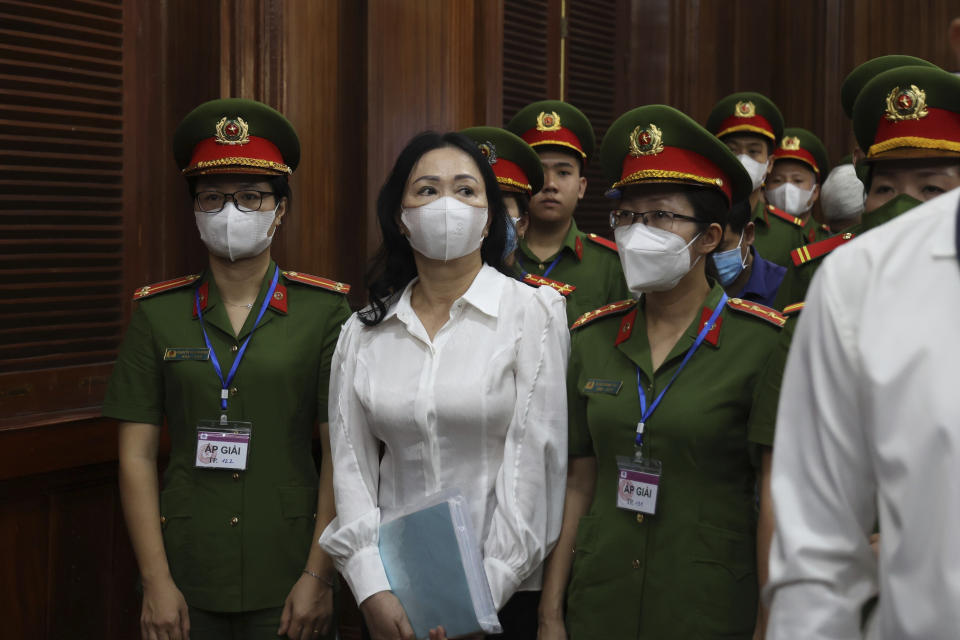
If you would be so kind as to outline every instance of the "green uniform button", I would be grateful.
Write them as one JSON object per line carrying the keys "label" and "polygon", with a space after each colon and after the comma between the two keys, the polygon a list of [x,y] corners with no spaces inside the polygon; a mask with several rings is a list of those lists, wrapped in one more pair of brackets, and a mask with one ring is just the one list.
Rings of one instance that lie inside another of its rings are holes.
{"label": "green uniform button", "polygon": [[167,520],[165,516],[161,516],[160,518],[160,522],[162,526],[165,525]]}
{"label": "green uniform button", "polygon": [[230,389],[230,395],[231,397],[236,396],[238,392],[238,388],[236,387],[234,387]]}
{"label": "green uniform button", "polygon": [[237,526],[239,522],[239,518],[235,516],[230,520],[231,527],[232,526]]}
{"label": "green uniform button", "polygon": [[542,270],[546,269],[545,268],[545,265],[542,263],[539,264],[539,269]]}
{"label": "green uniform button", "polygon": [[239,348],[238,345],[235,344],[230,347],[231,352],[235,353],[237,352]]}
{"label": "green uniform button", "polygon": [[240,477],[240,475],[238,472],[234,472],[232,475],[232,477],[234,481],[238,481]]}
{"label": "green uniform button", "polygon": [[640,559],[634,559],[632,562],[632,568],[636,570],[640,569],[641,564],[639,560]]}
{"label": "green uniform button", "polygon": [[638,513],[636,516],[636,521],[639,523],[643,523],[644,519],[644,515],[642,513]]}

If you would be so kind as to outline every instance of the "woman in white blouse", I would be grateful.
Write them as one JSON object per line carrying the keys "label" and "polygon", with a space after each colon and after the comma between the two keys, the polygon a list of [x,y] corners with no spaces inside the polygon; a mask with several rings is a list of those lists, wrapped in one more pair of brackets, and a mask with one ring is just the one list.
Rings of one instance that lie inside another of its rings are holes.
{"label": "woman in white blouse", "polygon": [[[536,593],[541,587],[541,566],[560,530],[567,455],[565,372],[569,346],[563,298],[549,287],[532,288],[500,272],[505,237],[505,207],[492,169],[472,141],[456,133],[423,133],[413,139],[401,153],[378,198],[377,213],[384,242],[371,270],[370,306],[352,316],[344,327],[332,363],[329,409],[337,514],[319,542],[332,556],[353,591],[374,640],[413,637],[402,607],[390,590],[377,546],[381,510],[407,505],[447,488],[457,488],[466,496],[482,547],[485,570],[507,637],[525,637],[510,628],[517,613],[536,636]],[[519,595],[509,604],[516,610],[508,616],[502,608],[519,592],[535,592],[528,602]]]}

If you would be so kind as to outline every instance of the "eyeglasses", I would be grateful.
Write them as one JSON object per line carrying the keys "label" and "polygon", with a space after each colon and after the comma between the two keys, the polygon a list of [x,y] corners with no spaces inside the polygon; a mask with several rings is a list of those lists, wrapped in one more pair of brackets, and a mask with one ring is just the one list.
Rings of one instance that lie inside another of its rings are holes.
{"label": "eyeglasses", "polygon": [[703,225],[703,221],[693,217],[662,210],[656,210],[644,212],[639,212],[623,209],[616,209],[609,212],[609,223],[611,229],[628,226],[641,220],[645,225],[667,230],[672,229],[676,221],[685,221]]}
{"label": "eyeglasses", "polygon": [[275,196],[273,191],[243,190],[229,193],[210,190],[198,192],[195,196],[196,205],[202,212],[215,213],[222,211],[228,199],[232,200],[239,211],[246,212],[258,211],[265,196]]}

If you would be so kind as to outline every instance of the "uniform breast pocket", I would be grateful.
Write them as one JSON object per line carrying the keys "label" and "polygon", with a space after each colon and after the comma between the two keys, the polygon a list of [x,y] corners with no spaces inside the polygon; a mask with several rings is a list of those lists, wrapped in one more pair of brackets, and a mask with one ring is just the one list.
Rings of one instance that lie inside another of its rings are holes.
{"label": "uniform breast pocket", "polygon": [[736,532],[707,525],[699,524],[697,534],[697,544],[690,569],[689,581],[693,594],[693,607],[698,618],[698,626],[707,637],[740,637],[749,638],[755,625],[758,600],[758,589],[756,571],[756,539],[752,534]]}

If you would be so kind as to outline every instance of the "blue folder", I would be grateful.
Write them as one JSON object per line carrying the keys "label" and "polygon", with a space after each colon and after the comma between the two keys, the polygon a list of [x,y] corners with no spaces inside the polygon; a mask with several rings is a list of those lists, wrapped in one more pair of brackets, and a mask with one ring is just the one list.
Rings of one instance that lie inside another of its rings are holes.
{"label": "blue folder", "polygon": [[481,554],[474,538],[465,499],[459,493],[445,492],[428,499],[415,510],[384,521],[380,526],[379,547],[381,558],[392,590],[401,603],[418,639],[428,638],[429,629],[443,625],[449,638],[479,632],[498,634],[501,630],[483,568]]}

